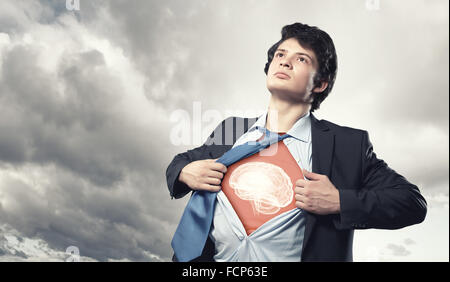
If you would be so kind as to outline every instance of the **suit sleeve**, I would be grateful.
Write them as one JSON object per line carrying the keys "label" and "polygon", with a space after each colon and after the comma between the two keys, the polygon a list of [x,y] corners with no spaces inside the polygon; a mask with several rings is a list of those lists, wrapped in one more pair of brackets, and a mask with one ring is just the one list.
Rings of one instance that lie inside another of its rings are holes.
{"label": "suit sleeve", "polygon": [[190,192],[193,191],[189,186],[182,182],[178,180],[181,170],[188,164],[194,161],[209,158],[204,156],[207,149],[207,147],[213,143],[214,133],[222,129],[223,125],[227,120],[222,121],[210,135],[204,144],[201,146],[187,151],[176,155],[172,161],[171,161],[166,170],[166,177],[167,183],[171,198],[175,198],[178,199],[183,197]]}
{"label": "suit sleeve", "polygon": [[366,229],[370,228],[387,229],[397,229],[422,222],[425,218],[427,210],[427,203],[416,185],[412,184],[392,169],[382,160],[377,158],[367,132],[364,130],[361,143],[362,155],[362,187],[359,189],[343,189],[339,190],[341,210],[340,213],[340,219],[335,221],[335,226],[339,229]]}

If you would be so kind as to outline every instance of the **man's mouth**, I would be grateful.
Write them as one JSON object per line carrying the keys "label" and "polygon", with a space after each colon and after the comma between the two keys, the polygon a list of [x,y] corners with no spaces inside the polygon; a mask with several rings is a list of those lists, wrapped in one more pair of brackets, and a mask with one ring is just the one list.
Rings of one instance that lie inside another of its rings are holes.
{"label": "man's mouth", "polygon": [[277,72],[273,75],[275,76],[282,79],[290,79],[290,76],[287,74],[283,72]]}

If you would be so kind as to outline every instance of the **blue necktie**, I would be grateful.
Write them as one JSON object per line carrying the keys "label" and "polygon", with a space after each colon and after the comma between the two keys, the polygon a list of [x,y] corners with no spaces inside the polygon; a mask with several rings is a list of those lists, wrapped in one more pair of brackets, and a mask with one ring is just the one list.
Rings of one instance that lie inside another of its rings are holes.
{"label": "blue necktie", "polygon": [[[201,190],[197,190],[192,195],[185,209],[179,224],[177,228],[171,243],[173,250],[178,261],[183,262],[190,261],[200,256],[208,236],[213,218],[217,192],[212,192]],[[272,132],[264,128],[265,134],[263,140],[258,142],[254,141],[250,141],[244,144],[235,147],[228,151],[216,161],[228,166],[240,160],[250,156],[279,141],[289,137],[289,134],[280,135]]]}

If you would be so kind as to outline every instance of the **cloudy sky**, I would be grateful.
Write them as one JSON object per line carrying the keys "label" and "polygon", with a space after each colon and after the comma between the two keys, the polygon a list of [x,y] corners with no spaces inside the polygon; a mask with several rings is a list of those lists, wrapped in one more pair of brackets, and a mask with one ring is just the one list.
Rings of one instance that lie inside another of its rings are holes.
{"label": "cloudy sky", "polygon": [[[219,119],[232,115],[254,117],[266,108],[269,97],[263,72],[267,49],[279,39],[282,26],[295,22],[303,22],[323,28],[334,40],[340,62],[335,88],[315,115],[342,125],[368,130],[377,155],[421,189],[428,202],[428,214],[424,223],[398,230],[365,230],[355,232],[354,261],[449,261],[449,237],[449,31],[448,0],[389,1],[385,0],[311,1],[266,0],[112,1],[80,1],[80,9],[67,9],[65,0],[1,0],[0,8],[0,261],[62,261],[69,258],[65,250],[70,246],[78,247],[82,261],[169,261],[172,253],[169,243],[188,199],[171,200],[165,183],[165,169],[175,154],[200,145]],[[175,126],[173,117],[181,111],[192,117],[185,132],[187,142],[178,145],[171,137]],[[208,120],[205,113],[214,113],[216,120]]]}

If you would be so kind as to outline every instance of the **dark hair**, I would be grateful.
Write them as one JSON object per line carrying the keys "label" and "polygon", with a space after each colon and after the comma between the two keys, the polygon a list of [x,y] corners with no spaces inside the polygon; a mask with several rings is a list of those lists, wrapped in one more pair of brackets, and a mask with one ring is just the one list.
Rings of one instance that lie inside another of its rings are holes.
{"label": "dark hair", "polygon": [[312,93],[313,100],[310,112],[312,112],[316,109],[318,109],[321,103],[328,95],[332,89],[335,81],[337,70],[337,57],[333,41],[327,33],[314,26],[310,26],[300,23],[295,23],[293,24],[284,26],[281,31],[282,36],[281,40],[274,44],[268,51],[268,60],[263,71],[267,74],[269,66],[272,61],[275,52],[279,45],[287,39],[294,38],[305,48],[313,51],[318,61],[318,70],[313,80],[314,84],[314,88],[320,85],[322,81],[329,82],[327,87],[322,93]]}

